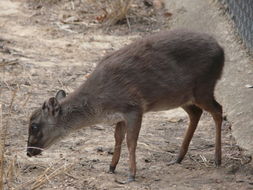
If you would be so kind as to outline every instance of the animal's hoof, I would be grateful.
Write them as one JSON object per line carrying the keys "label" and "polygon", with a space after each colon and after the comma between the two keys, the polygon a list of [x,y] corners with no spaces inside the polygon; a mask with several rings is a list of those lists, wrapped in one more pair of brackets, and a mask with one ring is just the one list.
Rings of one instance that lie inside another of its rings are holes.
{"label": "animal's hoof", "polygon": [[115,180],[116,183],[121,184],[127,184],[135,181],[135,177],[133,176],[129,176],[127,181],[120,181],[116,179]]}
{"label": "animal's hoof", "polygon": [[175,164],[179,164],[181,163],[177,160],[173,160],[169,162],[168,161],[167,166],[170,166]]}
{"label": "animal's hoof", "polygon": [[130,175],[128,178],[127,183],[130,183],[135,181],[135,176]]}
{"label": "animal's hoof", "polygon": [[112,174],[116,173],[115,172],[116,167],[115,166],[111,166],[110,164],[109,171],[108,173]]}
{"label": "animal's hoof", "polygon": [[221,165],[221,160],[219,159],[215,159],[215,165],[216,167],[220,167]]}

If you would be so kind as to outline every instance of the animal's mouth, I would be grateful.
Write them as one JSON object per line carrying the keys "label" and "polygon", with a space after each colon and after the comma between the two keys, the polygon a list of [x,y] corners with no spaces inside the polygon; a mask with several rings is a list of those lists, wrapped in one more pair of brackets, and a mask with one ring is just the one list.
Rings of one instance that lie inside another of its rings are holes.
{"label": "animal's mouth", "polygon": [[38,155],[42,153],[42,149],[38,147],[28,147],[27,150],[27,156],[30,157]]}

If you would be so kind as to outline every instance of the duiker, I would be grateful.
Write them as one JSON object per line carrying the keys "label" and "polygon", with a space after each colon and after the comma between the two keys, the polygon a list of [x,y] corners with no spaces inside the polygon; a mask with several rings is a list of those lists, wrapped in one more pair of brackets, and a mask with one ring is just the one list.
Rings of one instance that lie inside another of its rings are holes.
{"label": "duiker", "polygon": [[141,126],[143,114],[150,111],[166,110],[180,107],[184,109],[189,116],[190,121],[180,150],[176,160],[172,163],[180,163],[187,152],[189,144],[191,140],[200,118],[203,110],[205,110],[211,114],[215,122],[216,128],[215,151],[215,161],[217,165],[221,165],[221,141],[222,107],[214,98],[214,91],[217,80],[221,77],[222,71],[224,64],[224,52],[216,40],[207,34],[199,33],[183,30],[174,30],[176,31],[161,32],[147,37],[129,45],[103,58],[89,77],[85,83],[84,83],[72,93],[67,96],[63,90],[59,91],[55,97],[51,97],[38,109],[33,113],[30,119],[27,155],[32,156],[40,154],[42,150],[48,147],[60,137],[62,137],[74,130],[106,121],[112,120],[116,123],[115,134],[115,147],[109,171],[113,173],[120,158],[121,146],[123,140],[126,134],[126,140],[129,153],[129,181],[134,181],[136,174],[136,151],[137,141]]}

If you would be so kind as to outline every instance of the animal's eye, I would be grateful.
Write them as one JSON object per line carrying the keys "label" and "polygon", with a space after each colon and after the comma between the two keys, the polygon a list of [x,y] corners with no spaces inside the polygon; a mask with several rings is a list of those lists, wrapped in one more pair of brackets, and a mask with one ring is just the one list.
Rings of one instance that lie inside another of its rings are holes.
{"label": "animal's eye", "polygon": [[32,124],[31,127],[32,132],[37,132],[39,128],[38,129],[38,125],[34,124]]}

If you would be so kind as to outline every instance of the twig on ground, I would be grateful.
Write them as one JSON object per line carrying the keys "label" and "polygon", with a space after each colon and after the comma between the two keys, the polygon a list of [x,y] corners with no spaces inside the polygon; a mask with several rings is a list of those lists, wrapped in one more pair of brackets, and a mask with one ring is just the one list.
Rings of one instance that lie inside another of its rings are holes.
{"label": "twig on ground", "polygon": [[131,27],[130,22],[128,16],[126,16],[126,19],[129,30],[131,30]]}
{"label": "twig on ground", "polygon": [[200,159],[201,158],[203,162],[206,167],[209,167],[207,163],[208,163],[207,159],[205,159],[207,158],[202,155],[200,155]]}
{"label": "twig on ground", "polygon": [[9,85],[6,81],[3,81],[3,82],[6,86],[8,89],[9,91],[11,89]]}
{"label": "twig on ground", "polygon": [[[34,190],[40,188],[40,187],[48,182],[51,183],[52,179],[59,175],[64,174],[69,175],[67,176],[71,175],[67,173],[76,163],[77,162],[73,162],[73,163],[61,165],[61,166],[57,168],[53,168],[55,167],[55,163],[50,164],[50,166],[45,169],[42,173],[42,174],[37,177],[30,180],[16,187],[15,190],[23,190],[27,185],[31,186],[31,190]],[[73,175],[72,177],[74,178]]]}
{"label": "twig on ground", "polygon": [[58,168],[52,172],[47,175],[47,173],[45,173],[49,170],[46,170],[43,175],[36,179],[34,183],[33,182],[32,187],[31,189],[33,190],[38,188],[44,184],[51,179],[57,176],[58,175],[62,174],[68,171],[74,164],[70,164],[68,165],[63,165],[62,167]]}
{"label": "twig on ground", "polygon": [[60,84],[62,89],[63,88],[65,87],[63,83],[59,78],[58,81]]}
{"label": "twig on ground", "polygon": [[14,180],[14,177],[17,176],[17,170],[16,172],[15,168],[16,170],[15,165],[17,161],[17,155],[16,155],[10,160],[11,159],[7,159],[11,161],[10,162],[7,170],[7,175],[6,175],[8,179],[7,184],[9,188],[10,190],[11,188],[11,186]]}
{"label": "twig on ground", "polygon": [[74,0],[71,0],[72,11],[73,10],[75,10],[75,5],[73,1]]}
{"label": "twig on ground", "polygon": [[193,156],[189,155],[189,158],[195,162],[200,166],[203,166],[199,163],[200,162],[193,157]]}
{"label": "twig on ground", "polygon": [[23,107],[25,107],[27,103],[31,96],[31,94],[29,93],[26,99],[25,100],[25,101],[22,106]]}

